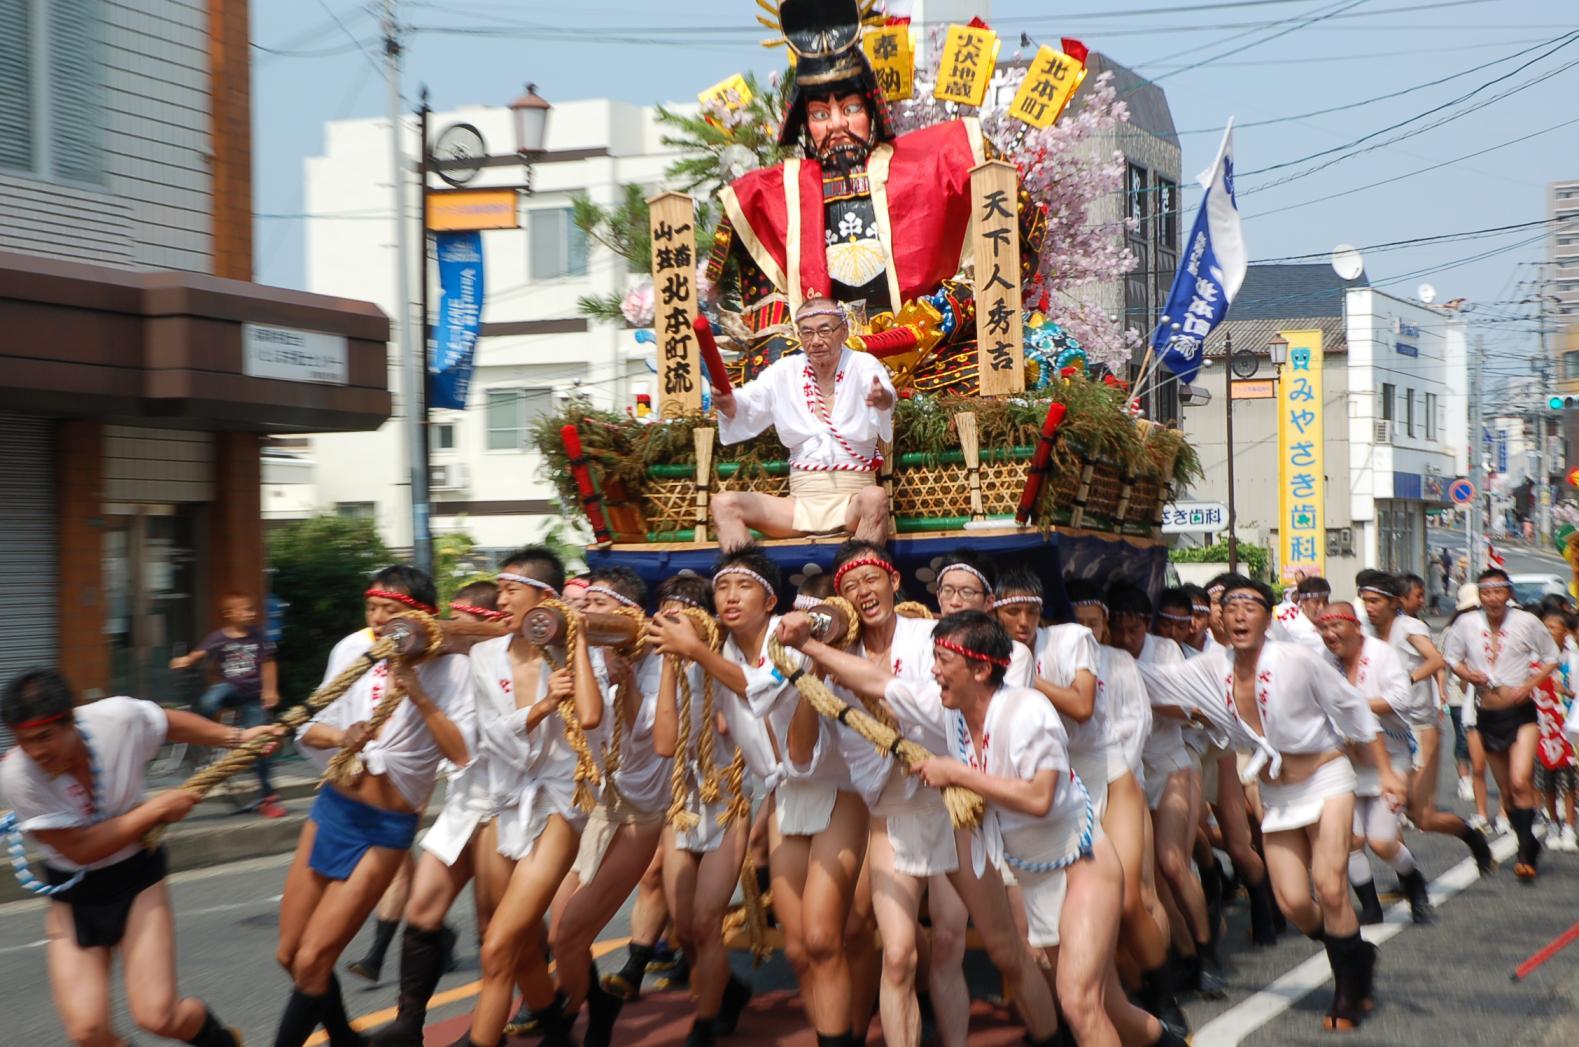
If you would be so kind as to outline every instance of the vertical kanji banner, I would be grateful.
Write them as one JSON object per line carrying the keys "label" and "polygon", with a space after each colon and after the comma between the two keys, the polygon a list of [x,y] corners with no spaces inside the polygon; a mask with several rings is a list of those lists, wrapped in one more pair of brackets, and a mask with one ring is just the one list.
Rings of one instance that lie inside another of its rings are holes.
{"label": "vertical kanji banner", "polygon": [[978,363],[981,395],[1003,395],[1025,391],[1024,346],[1023,342],[1017,170],[1012,163],[991,160],[971,170],[973,212],[972,217]]}
{"label": "vertical kanji banner", "polygon": [[1306,576],[1325,576],[1324,433],[1322,376],[1323,342],[1320,330],[1291,330],[1278,333],[1290,343],[1288,361],[1281,373],[1278,387],[1279,487],[1279,520],[1281,580],[1291,584]]}
{"label": "vertical kanji banner", "polygon": [[437,321],[434,326],[427,390],[427,407],[434,409],[465,410],[480,329],[484,290],[484,260],[481,233],[477,231],[437,232],[434,236],[440,294]]}
{"label": "vertical kanji banner", "polygon": [[694,224],[695,204],[689,195],[666,192],[649,200],[655,331],[659,393],[658,412],[661,418],[681,417],[701,410],[701,385],[699,351],[694,328],[699,306],[696,282],[697,267]]}

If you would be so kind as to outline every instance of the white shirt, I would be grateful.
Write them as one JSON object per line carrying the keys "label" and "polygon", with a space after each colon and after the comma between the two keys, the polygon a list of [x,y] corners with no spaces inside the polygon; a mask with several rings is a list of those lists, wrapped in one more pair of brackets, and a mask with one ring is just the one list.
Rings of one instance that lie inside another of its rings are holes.
{"label": "white shirt", "polygon": [[[420,711],[409,701],[402,700],[376,736],[364,746],[359,755],[368,773],[385,776],[412,808],[419,811],[426,807],[443,756]],[[473,732],[474,708],[470,687],[471,661],[464,655],[441,655],[418,664],[417,677],[433,704],[457,725],[464,739]],[[389,662],[381,660],[359,678],[341,697],[319,712],[298,733],[298,741],[316,723],[340,730],[370,719],[389,688],[391,679]],[[363,629],[342,639],[330,653],[323,683],[327,683],[371,649],[375,639],[371,629]],[[339,748],[316,748],[303,744],[298,747],[321,771],[326,769]]]}
{"label": "white shirt", "polygon": [[1038,628],[1036,638],[1035,674],[1057,687],[1072,689],[1077,673],[1084,669],[1099,681],[1092,715],[1081,723],[1059,713],[1065,729],[1070,753],[1076,756],[1105,755],[1111,742],[1110,719],[1100,682],[1101,657],[1098,645],[1091,630],[1077,624],[1062,624]]}
{"label": "white shirt", "polygon": [[[15,813],[22,832],[85,827],[126,814],[144,801],[146,767],[166,740],[168,723],[164,710],[155,703],[124,697],[110,697],[74,709],[75,722],[86,730],[85,739],[98,770],[98,809],[88,791],[72,774],[48,775],[19,748],[12,749],[0,763],[0,793]],[[133,857],[142,847],[136,841],[85,867],[90,870],[103,868]],[[45,860],[50,866],[68,873],[83,868],[46,844],[38,843]]]}
{"label": "white shirt", "polygon": [[[688,773],[693,794],[702,784],[698,760],[703,731],[713,733],[713,765],[720,773],[733,762],[737,739],[745,740],[747,752],[745,757],[748,773],[755,774],[770,773],[773,766],[772,752],[760,722],[747,716],[733,693],[716,680],[712,681],[715,718],[711,720],[705,717],[705,688],[708,678],[699,665],[690,662],[684,669],[691,688],[691,721],[688,746],[689,752]],[[716,720],[718,715],[723,716],[729,733],[719,735]],[[677,679],[675,700],[678,713],[682,700]],[[744,783],[745,790],[749,795],[750,783]],[[673,797],[669,792],[666,802]]]}
{"label": "white shirt", "polygon": [[718,413],[720,443],[730,445],[755,437],[771,426],[789,451],[792,468],[825,470],[831,467],[874,469],[878,440],[893,440],[892,409],[876,410],[864,402],[875,376],[892,397],[894,390],[886,367],[871,354],[844,349],[841,353],[828,422],[821,419],[814,406],[820,395],[804,354],[781,357],[750,382],[735,390],[735,411],[733,417]]}
{"label": "white shirt", "polygon": [[[634,675],[641,696],[634,723],[627,725],[622,737],[618,769],[611,775],[616,792],[633,808],[649,814],[667,809],[672,797],[672,759],[660,757],[654,748],[653,735],[663,658],[649,654],[636,663]],[[688,668],[691,677],[693,726],[702,705],[701,672],[693,663]],[[612,727],[617,706],[624,703],[617,686],[612,689],[611,699],[606,705],[604,722]],[[610,732],[605,735],[605,742],[613,740]]]}
{"label": "white shirt", "polygon": [[999,865],[1005,852],[1023,861],[1040,862],[1062,857],[1075,849],[1085,821],[1086,803],[1072,782],[1067,739],[1057,712],[1037,690],[1003,686],[989,700],[978,756],[963,714],[943,707],[938,686],[897,679],[890,682],[884,695],[898,714],[907,719],[930,722],[932,729],[949,739],[948,755],[993,776],[1031,781],[1041,771],[1052,770],[1058,775],[1050,810],[1038,817],[989,805],[980,829],[972,833],[972,863],[978,877],[988,861]]}
{"label": "white shirt", "polygon": [[1272,779],[1280,774],[1282,754],[1313,754],[1337,749],[1346,742],[1369,742],[1380,728],[1364,697],[1328,662],[1298,643],[1266,641],[1261,650],[1256,673],[1256,701],[1262,725],[1259,732],[1240,719],[1233,695],[1233,668],[1229,648],[1213,651],[1163,671],[1142,661],[1140,668],[1156,705],[1159,694],[1166,703],[1199,711],[1234,749],[1258,754],[1245,774],[1259,773],[1260,765],[1269,762]]}
{"label": "white shirt", "polygon": [[[936,621],[896,616],[894,633],[889,648],[886,669],[896,677],[920,686],[931,683],[935,656],[932,636]],[[918,795],[921,783],[908,769],[885,757],[890,765],[888,780],[877,803],[880,816],[892,815],[894,806],[908,803]],[[931,720],[915,720],[894,709],[900,732],[908,739],[939,755],[947,751],[947,740]],[[851,653],[863,658],[868,656],[863,642],[858,640]],[[838,691],[844,699],[860,707],[860,701],[840,686]]]}
{"label": "white shirt", "polygon": [[[1406,675],[1411,676],[1425,661],[1425,656],[1413,645],[1412,638],[1418,636],[1430,639],[1430,629],[1416,617],[1399,614],[1395,616],[1385,639],[1398,656]],[[1410,686],[1414,694],[1405,718],[1412,726],[1435,726],[1437,722],[1434,679],[1411,681]],[[1368,619],[1362,624],[1368,635],[1375,635],[1374,628]]]}
{"label": "white shirt", "polygon": [[1099,646],[1100,662],[1098,676],[1098,704],[1107,710],[1110,738],[1122,755],[1124,762],[1140,780],[1143,773],[1142,751],[1155,726],[1146,687],[1135,661],[1126,651],[1110,646]]}
{"label": "white shirt", "polygon": [[[1184,722],[1169,716],[1154,716],[1143,746],[1143,760],[1154,768],[1172,770],[1184,767],[1188,762],[1183,735]],[[1175,641],[1147,633],[1139,659],[1135,659],[1138,667],[1151,666],[1158,671],[1166,673],[1185,663],[1186,659],[1180,647]],[[1147,700],[1152,707],[1181,704],[1168,701],[1161,690],[1150,686],[1149,675],[1143,672],[1141,677],[1147,684]]]}
{"label": "white shirt", "polygon": [[[1352,683],[1368,701],[1380,698],[1388,704],[1390,711],[1378,716],[1378,723],[1385,737],[1385,745],[1390,754],[1400,757],[1411,757],[1414,745],[1413,734],[1410,728],[1411,717],[1418,717],[1417,700],[1401,660],[1392,644],[1373,636],[1365,636]],[[1349,673],[1329,649],[1327,653],[1327,662],[1347,678]]]}
{"label": "white shirt", "polygon": [[1291,615],[1279,615],[1278,619],[1283,626],[1289,639],[1301,644],[1319,655],[1325,648],[1320,632],[1316,624],[1295,605]]}
{"label": "white shirt", "polygon": [[1451,667],[1464,662],[1470,670],[1485,673],[1493,688],[1506,686],[1517,687],[1532,677],[1538,666],[1559,660],[1559,652],[1544,624],[1532,614],[1519,608],[1509,607],[1500,630],[1500,645],[1494,662],[1492,658],[1493,632],[1484,612],[1479,610],[1463,614],[1446,633],[1444,654]]}

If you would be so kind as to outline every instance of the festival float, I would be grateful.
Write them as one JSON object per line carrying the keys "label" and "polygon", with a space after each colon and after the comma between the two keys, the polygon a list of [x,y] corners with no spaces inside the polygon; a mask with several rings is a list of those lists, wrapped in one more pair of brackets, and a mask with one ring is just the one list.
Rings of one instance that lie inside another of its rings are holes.
{"label": "festival float", "polygon": [[[620,299],[582,301],[588,316],[626,324],[654,352],[655,401],[622,416],[574,398],[535,426],[534,438],[565,506],[578,506],[595,538],[586,555],[591,565],[626,564],[653,583],[685,567],[705,571],[715,559],[709,501],[722,490],[786,494],[789,466],[774,435],[720,447],[708,391],[747,383],[776,359],[799,351],[790,317],[808,296],[830,296],[843,304],[850,318],[849,348],[881,358],[898,392],[892,446],[882,448],[879,477],[888,493],[895,558],[913,594],[926,590],[943,555],[962,544],[1037,563],[1057,607],[1063,576],[1123,577],[1156,591],[1167,559],[1160,528],[1164,504],[1197,475],[1197,459],[1179,431],[1144,420],[1123,376],[1140,338],[1081,296],[1094,282],[1118,278],[1133,265],[1118,230],[1098,228],[1086,215],[1093,200],[1122,190],[1123,161],[1091,149],[1091,138],[1128,118],[1106,74],[1086,81],[1086,47],[1069,39],[998,66],[1001,41],[980,20],[936,33],[933,66],[908,22],[875,14],[875,0],[759,1],[762,22],[790,52],[790,71],[764,84],[740,75],[704,91],[697,116],[660,111],[680,158],[667,173],[679,190],[644,199],[633,187],[615,210],[578,202],[578,225],[652,275]],[[866,141],[817,152],[806,127],[807,98],[834,90],[858,103],[871,128]],[[797,580],[827,566],[843,534],[763,542],[787,576]]]}

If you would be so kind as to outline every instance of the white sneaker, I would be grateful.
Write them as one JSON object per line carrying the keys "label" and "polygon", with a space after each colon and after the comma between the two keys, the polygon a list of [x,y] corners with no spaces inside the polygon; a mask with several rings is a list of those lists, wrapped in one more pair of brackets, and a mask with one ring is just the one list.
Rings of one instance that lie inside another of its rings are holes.
{"label": "white sneaker", "polygon": [[1557,822],[1548,821],[1545,827],[1544,838],[1545,842],[1550,846],[1557,847],[1566,828],[1566,827]]}
{"label": "white sneaker", "polygon": [[1492,831],[1490,824],[1482,817],[1477,813],[1468,819],[1468,825],[1486,835],[1490,835]]}
{"label": "white sneaker", "polygon": [[1472,801],[1474,797],[1473,789],[1471,781],[1468,776],[1458,778],[1457,791],[1457,795],[1460,800],[1468,801]]}
{"label": "white sneaker", "polygon": [[1492,821],[1492,829],[1498,835],[1506,835],[1512,831],[1511,825],[1506,817],[1499,815]]}
{"label": "white sneaker", "polygon": [[1557,849],[1567,852],[1579,852],[1579,839],[1573,825],[1566,825],[1562,828],[1560,839],[1556,845]]}

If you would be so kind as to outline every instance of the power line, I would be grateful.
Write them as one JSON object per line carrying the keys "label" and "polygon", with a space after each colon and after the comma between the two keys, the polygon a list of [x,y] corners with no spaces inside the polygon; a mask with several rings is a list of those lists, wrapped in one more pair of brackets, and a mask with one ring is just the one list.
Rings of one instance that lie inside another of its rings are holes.
{"label": "power line", "polygon": [[341,31],[357,48],[376,71],[382,72],[380,65],[362,42],[350,30],[340,16],[329,7],[327,0],[317,0],[320,7],[326,12]]}
{"label": "power line", "polygon": [[309,50],[295,50],[269,47],[254,41],[250,46],[256,50],[270,56],[292,58],[317,58],[346,54],[363,47],[363,42],[353,37],[349,43],[324,48]]}

